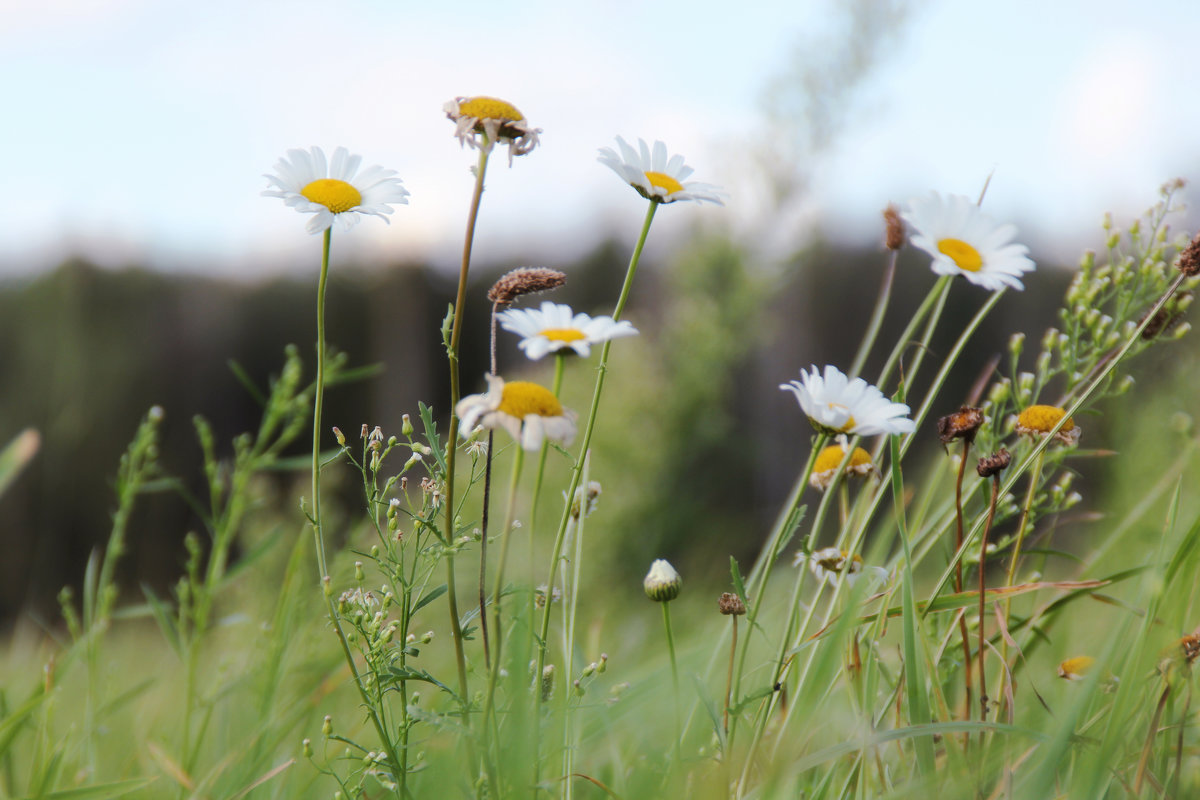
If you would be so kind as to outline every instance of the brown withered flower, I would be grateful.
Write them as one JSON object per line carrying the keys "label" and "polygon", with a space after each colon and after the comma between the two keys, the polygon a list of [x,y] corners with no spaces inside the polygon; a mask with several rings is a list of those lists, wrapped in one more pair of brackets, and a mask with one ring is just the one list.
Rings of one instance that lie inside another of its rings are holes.
{"label": "brown withered flower", "polygon": [[999,474],[1011,463],[1011,455],[1005,448],[1001,447],[999,451],[990,456],[980,458],[977,467],[977,473],[984,478],[989,478]]}
{"label": "brown withered flower", "polygon": [[718,600],[718,607],[721,614],[726,615],[738,616],[746,614],[747,609],[743,601],[737,594],[726,592],[721,594]]}
{"label": "brown withered flower", "polygon": [[985,420],[981,409],[964,405],[959,410],[938,420],[938,429],[939,437],[945,445],[957,438],[972,443],[977,432]]}
{"label": "brown withered flower", "polygon": [[1181,253],[1176,263],[1177,269],[1185,275],[1191,277],[1200,274],[1200,234],[1198,234]]}
{"label": "brown withered flower", "polygon": [[[1163,306],[1150,320],[1142,331],[1141,338],[1148,341],[1153,340],[1161,334],[1170,331],[1180,320],[1183,314],[1180,310]],[[1179,299],[1187,298],[1190,302],[1192,292],[1184,291],[1178,294]],[[1139,321],[1145,320],[1145,314]]]}
{"label": "brown withered flower", "polygon": [[516,298],[525,295],[549,290],[562,286],[566,283],[566,275],[559,271],[547,268],[533,267],[523,267],[506,272],[489,290],[487,296],[492,303],[502,306],[510,305]]}
{"label": "brown withered flower", "polygon": [[895,251],[901,249],[904,243],[905,235],[905,228],[897,207],[893,204],[889,204],[883,212],[885,223],[885,245],[887,249]]}

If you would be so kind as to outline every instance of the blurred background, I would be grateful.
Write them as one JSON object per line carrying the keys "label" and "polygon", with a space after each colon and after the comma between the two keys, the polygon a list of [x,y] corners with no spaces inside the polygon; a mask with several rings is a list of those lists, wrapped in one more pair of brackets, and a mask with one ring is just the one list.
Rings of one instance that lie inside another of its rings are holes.
{"label": "blurred background", "polygon": [[[730,196],[726,209],[679,203],[659,210],[628,315],[643,335],[615,349],[614,386],[606,400],[596,469],[610,509],[592,523],[613,567],[640,574],[653,556],[720,572],[729,554],[752,554],[807,453],[808,427],[778,387],[810,364],[849,364],[884,266],[881,209],[931,190],[977,196],[991,175],[984,207],[993,217],[1016,223],[1040,270],[990,316],[939,414],[953,409],[989,358],[1018,329],[1036,338],[1050,324],[1082,248],[1102,246],[1105,211],[1122,226],[1155,201],[1160,183],[1198,172],[1200,111],[1179,86],[1200,7],[1184,0],[1128,4],[1109,1],[987,4],[861,0],[705,4],[535,0],[509,8],[492,3],[316,2],[170,4],[146,0],[8,0],[0,33],[0,97],[9,113],[0,141],[10,160],[0,185],[0,446],[28,427],[40,432],[42,448],[0,500],[0,625],[20,612],[51,616],[55,592],[81,579],[88,553],[108,536],[117,460],[142,415],[155,403],[166,409],[162,461],[185,485],[203,485],[190,417],[205,415],[223,442],[257,425],[259,406],[230,370],[232,360],[261,388],[282,365],[284,347],[294,342],[311,367],[314,293],[321,239],[304,234],[304,218],[260,193],[273,163],[290,147],[344,146],[400,173],[412,195],[387,226],[372,218],[334,242],[328,335],[355,365],[378,365],[374,377],[331,391],[325,419],[351,433],[365,422],[393,433],[421,399],[445,416],[448,390],[438,328],[454,289],[474,156],[460,148],[440,107],[455,95],[492,94],[513,101],[543,133],[543,146],[509,167],[494,159],[478,228],[463,373],[470,391],[486,367],[486,289],[500,273],[520,265],[548,265],[568,272],[569,284],[552,298],[593,313],[610,313],[645,206],[642,200],[594,158],[614,137],[660,139]],[[180,572],[183,535],[198,524],[177,496],[147,497],[134,519],[124,581],[166,587]],[[925,255],[905,251],[887,324],[894,337],[933,282]],[[959,281],[942,330],[957,331],[986,295]],[[545,377],[546,365],[527,365],[511,340],[501,340],[501,369]],[[1193,365],[1187,343],[1137,370],[1149,383],[1164,364]],[[307,478],[279,473],[281,504],[293,508]],[[574,364],[581,400],[591,372]],[[1087,483],[1098,493],[1107,480],[1101,468]]]}

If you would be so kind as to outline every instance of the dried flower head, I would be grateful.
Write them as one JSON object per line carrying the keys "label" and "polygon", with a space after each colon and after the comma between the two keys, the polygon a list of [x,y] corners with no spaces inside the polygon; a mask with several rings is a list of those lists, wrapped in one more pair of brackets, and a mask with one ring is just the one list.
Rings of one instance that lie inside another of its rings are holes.
{"label": "dried flower head", "polygon": [[521,112],[513,105],[503,100],[485,96],[458,97],[444,105],[443,109],[450,120],[456,124],[455,136],[464,144],[490,152],[496,142],[507,144],[510,167],[514,156],[527,154],[538,145],[541,129],[531,127]]}
{"label": "dried flower head", "polygon": [[977,432],[985,420],[982,409],[963,405],[959,410],[938,420],[938,433],[942,443],[947,444],[956,439],[960,439],[969,443],[974,441]]}
{"label": "dried flower head", "polygon": [[1198,234],[1180,254],[1176,263],[1177,269],[1186,276],[1192,277],[1200,274],[1200,234]]}
{"label": "dried flower head", "polygon": [[885,223],[885,245],[887,249],[895,251],[902,248],[905,238],[905,227],[897,207],[893,204],[889,204],[883,212]]}
{"label": "dried flower head", "polygon": [[1066,659],[1061,662],[1058,668],[1058,674],[1061,678],[1072,681],[1082,680],[1094,664],[1095,658],[1084,655]]}
{"label": "dried flower head", "polygon": [[[1065,410],[1059,407],[1044,405],[1031,405],[1021,412],[1016,421],[1015,428],[1018,433],[1038,438],[1048,435],[1065,416]],[[1077,442],[1081,434],[1081,429],[1075,425],[1073,419],[1067,417],[1055,435],[1060,442],[1070,445]]]}
{"label": "dried flower head", "polygon": [[681,590],[681,578],[679,574],[669,562],[664,559],[658,559],[653,562],[643,582],[644,589],[647,597],[657,602],[667,602],[676,598]]}
{"label": "dried flower head", "polygon": [[501,276],[488,291],[487,298],[494,304],[504,306],[511,304],[517,297],[550,290],[565,285],[567,276],[559,271],[547,268],[531,267],[522,267],[510,271]]}
{"label": "dried flower head", "polygon": [[1005,448],[1001,447],[999,451],[989,456],[983,457],[979,459],[977,467],[977,472],[981,477],[986,478],[994,477],[1007,468],[1011,461],[1011,455]]}
{"label": "dried flower head", "polygon": [[746,614],[747,610],[744,602],[737,594],[726,592],[721,594],[718,600],[718,609],[722,615],[733,616],[738,616]]}

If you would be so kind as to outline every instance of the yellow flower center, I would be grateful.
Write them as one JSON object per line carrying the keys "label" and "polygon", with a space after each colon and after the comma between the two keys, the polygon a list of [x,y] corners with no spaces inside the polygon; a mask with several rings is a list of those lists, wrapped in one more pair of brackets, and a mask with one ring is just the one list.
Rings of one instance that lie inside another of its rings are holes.
{"label": "yellow flower center", "polygon": [[951,258],[960,269],[970,272],[979,271],[983,265],[982,257],[977,249],[970,244],[959,239],[947,238],[938,241],[938,250],[943,254]]}
{"label": "yellow flower center", "polygon": [[544,417],[553,417],[562,416],[563,408],[556,397],[550,391],[535,383],[522,381],[504,383],[501,400],[498,410],[520,419],[531,414]]}
{"label": "yellow flower center", "polygon": [[578,329],[564,328],[551,328],[540,331],[540,335],[551,341],[566,342],[573,342],[585,339],[584,333]]}
{"label": "yellow flower center", "polygon": [[359,191],[352,185],[344,181],[336,179],[323,178],[310,183],[301,190],[301,194],[310,201],[324,206],[335,214],[344,212],[360,205],[362,201],[362,197]]}
{"label": "yellow flower center", "polygon": [[664,173],[653,171],[646,171],[645,175],[647,179],[653,187],[664,189],[668,195],[683,191],[684,187],[678,180]]}
{"label": "yellow flower center", "polygon": [[[836,430],[840,433],[846,433],[856,426],[856,422],[851,414],[844,425]],[[846,405],[832,402],[828,402],[827,407],[832,411],[846,411],[849,409]]]}
{"label": "yellow flower center", "polygon": [[844,568],[851,573],[855,573],[861,570],[864,561],[858,553],[852,556],[844,549],[835,554],[832,553],[816,560],[817,565],[830,572],[840,573]]}
{"label": "yellow flower center", "polygon": [[[1064,409],[1058,407],[1043,405],[1033,405],[1022,411],[1017,420],[1017,427],[1029,431],[1048,434],[1065,414]],[[1061,427],[1060,432],[1068,433],[1075,428],[1073,418],[1068,418]]]}
{"label": "yellow flower center", "polygon": [[[823,449],[816,460],[814,467],[814,473],[820,473],[836,469],[844,457],[845,451],[841,445],[832,445]],[[870,456],[864,449],[856,447],[851,455],[848,470],[870,464]]]}
{"label": "yellow flower center", "polygon": [[512,104],[499,99],[485,96],[477,96],[459,104],[458,108],[461,115],[481,119],[492,119],[504,121],[519,121],[524,119],[524,115]]}
{"label": "yellow flower center", "polygon": [[1085,675],[1094,663],[1094,658],[1086,655],[1066,659],[1059,664],[1059,674],[1061,677],[1068,678]]}

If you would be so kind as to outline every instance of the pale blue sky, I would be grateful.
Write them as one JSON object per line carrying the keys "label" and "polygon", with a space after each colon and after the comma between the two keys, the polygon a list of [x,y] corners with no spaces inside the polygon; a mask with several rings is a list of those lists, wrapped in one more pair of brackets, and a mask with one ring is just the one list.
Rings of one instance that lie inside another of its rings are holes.
{"label": "pale blue sky", "polygon": [[0,142],[10,160],[0,187],[0,275],[53,263],[67,253],[81,252],[111,264],[133,259],[161,267],[243,274],[254,264],[286,270],[319,246],[303,232],[304,217],[259,193],[274,162],[289,147],[345,145],[366,159],[398,170],[412,196],[388,226],[369,219],[334,246],[370,261],[405,257],[450,260],[459,249],[474,156],[459,149],[440,105],[457,94],[493,94],[514,101],[544,133],[543,147],[508,168],[494,161],[479,232],[479,247],[487,254],[533,253],[566,258],[613,230],[632,237],[644,206],[593,155],[614,136],[660,138],[697,168],[695,179],[723,184],[732,192],[728,209],[669,208],[656,221],[656,238],[666,243],[699,219],[723,222],[745,238],[785,245],[802,242],[816,224],[835,238],[873,240],[880,207],[932,189],[973,194],[995,168],[987,209],[1018,224],[1029,243],[1061,258],[1089,241],[1104,210],[1131,215],[1155,201],[1157,185],[1174,176],[1199,177],[1200,151],[1190,36],[1200,21],[1200,3],[1163,0],[1132,4],[1114,1],[917,2],[908,24],[871,78],[849,98],[846,129],[808,168],[813,181],[801,204],[774,214],[745,150],[772,135],[761,114],[767,82],[800,53],[820,56],[838,0],[730,3],[528,0],[519,3],[346,1],[0,0],[0,102],[7,111]]}

